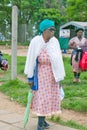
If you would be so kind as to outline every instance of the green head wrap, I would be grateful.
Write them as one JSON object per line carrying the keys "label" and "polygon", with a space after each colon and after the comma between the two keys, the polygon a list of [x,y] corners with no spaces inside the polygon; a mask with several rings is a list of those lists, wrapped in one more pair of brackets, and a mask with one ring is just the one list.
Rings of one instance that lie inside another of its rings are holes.
{"label": "green head wrap", "polygon": [[44,31],[49,28],[52,27],[56,28],[55,27],[55,25],[53,21],[48,19],[43,20],[40,24],[39,28],[40,30],[40,34],[44,32],[42,31]]}

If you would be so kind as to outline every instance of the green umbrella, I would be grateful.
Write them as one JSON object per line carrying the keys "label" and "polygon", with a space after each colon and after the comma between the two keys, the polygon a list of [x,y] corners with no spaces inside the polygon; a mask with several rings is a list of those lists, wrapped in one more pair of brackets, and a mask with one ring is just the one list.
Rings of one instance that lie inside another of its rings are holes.
{"label": "green umbrella", "polygon": [[24,128],[25,128],[28,121],[29,114],[30,110],[30,106],[33,95],[32,90],[30,90],[28,94],[28,100],[26,109],[24,119]]}

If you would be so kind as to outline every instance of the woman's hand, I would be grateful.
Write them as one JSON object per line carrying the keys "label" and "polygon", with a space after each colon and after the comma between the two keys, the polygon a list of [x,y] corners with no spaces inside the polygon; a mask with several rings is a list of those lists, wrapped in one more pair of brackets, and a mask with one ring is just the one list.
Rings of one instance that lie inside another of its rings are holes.
{"label": "woman's hand", "polygon": [[28,82],[28,83],[31,88],[34,84],[34,82]]}
{"label": "woman's hand", "polygon": [[75,42],[71,42],[69,45],[69,46],[71,49],[75,49],[76,47],[76,43]]}

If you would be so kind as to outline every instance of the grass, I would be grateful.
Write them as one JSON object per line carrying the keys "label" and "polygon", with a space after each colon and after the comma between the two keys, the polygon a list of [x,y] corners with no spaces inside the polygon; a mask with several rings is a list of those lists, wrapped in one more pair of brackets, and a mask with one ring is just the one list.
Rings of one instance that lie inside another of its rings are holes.
{"label": "grass", "polygon": [[[0,41],[0,45],[10,45],[10,47],[12,43],[10,39],[9,41]],[[29,45],[29,41],[27,41],[23,43],[18,42],[18,45],[27,46]]]}
{"label": "grass", "polygon": [[[81,83],[73,83],[73,76],[72,69],[70,63],[70,58],[68,57],[63,57],[64,61],[65,70],[66,72],[66,76],[65,78],[61,83],[65,93],[65,97],[63,101],[62,102],[62,108],[67,109],[68,109],[80,112],[87,112],[87,74],[86,72],[82,72],[81,75]],[[8,59],[9,65],[9,70],[6,72],[0,70],[2,72],[0,72],[3,76],[0,78],[0,82],[4,82],[4,84],[0,86],[0,91],[4,92],[7,95],[13,100],[18,102],[25,106],[26,106],[27,102],[27,96],[29,89],[29,88],[28,84],[21,81],[17,78],[16,80],[11,80],[11,57],[8,55],[4,55],[4,57]],[[56,117],[58,118],[51,118],[51,120],[55,121],[61,124],[69,126],[81,130],[87,130],[87,127],[83,126],[81,126],[73,121],[72,120],[65,122],[60,119],[60,117]],[[26,57],[22,57],[18,56],[17,59],[17,73],[18,77],[20,75],[24,77],[25,78],[24,74],[24,70],[25,60]]]}
{"label": "grass", "polygon": [[66,76],[64,81],[62,81],[62,85],[64,89],[65,93],[65,97],[62,103],[62,107],[66,109],[70,109],[76,111],[83,112],[87,112],[87,76],[86,72],[82,72],[81,74],[81,78],[82,82],[80,83],[75,83],[71,82],[73,81],[73,76],[72,69],[70,63],[70,58],[65,58],[64,56],[64,62],[66,74]]}
{"label": "grass", "polygon": [[55,116],[53,116],[48,120],[51,120],[52,121],[60,124],[66,126],[80,130],[87,130],[87,127],[81,125],[76,123],[75,121],[71,120],[67,121],[63,121],[59,116],[55,118]]}
{"label": "grass", "polygon": [[22,105],[26,106],[27,101],[27,97],[29,89],[29,88],[28,84],[21,81],[17,79],[13,80],[10,80],[4,84],[0,87],[0,91],[2,91],[3,92],[11,98],[11,100],[17,101],[17,102],[22,104]]}

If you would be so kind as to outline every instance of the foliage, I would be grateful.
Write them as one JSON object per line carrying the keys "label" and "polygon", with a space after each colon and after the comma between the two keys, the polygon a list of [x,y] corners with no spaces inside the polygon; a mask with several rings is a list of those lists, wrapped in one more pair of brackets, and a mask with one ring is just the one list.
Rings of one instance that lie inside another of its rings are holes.
{"label": "foliage", "polygon": [[36,28],[40,28],[38,26],[40,22],[44,19],[50,19],[54,21],[55,21],[55,25],[57,30],[56,31],[56,37],[58,37],[59,27],[63,22],[64,24],[65,19],[63,14],[60,14],[62,13],[58,10],[60,9],[54,8],[47,8],[49,9],[45,8],[41,8],[43,9],[39,9],[39,11],[35,13],[35,19],[34,17],[35,21],[37,21],[38,24],[36,24]]}
{"label": "foliage", "polygon": [[[11,20],[12,22],[11,17],[12,8],[15,4],[18,8],[18,20],[19,24],[25,24],[29,26],[30,24],[30,26],[34,26],[34,24],[37,28],[39,22],[44,18],[45,18],[45,14],[48,18],[54,19],[52,20],[55,20],[56,24],[58,23],[58,27],[59,27],[59,23],[64,23],[65,19],[64,17],[65,13],[63,12],[65,12],[65,8],[63,8],[62,3],[60,0],[56,1],[57,0],[51,1],[53,0],[48,1],[44,0],[25,0],[27,1],[23,0],[16,0],[18,1],[12,0],[4,0],[6,1],[1,1],[1,2],[0,6],[2,7],[0,13],[1,13],[0,16],[0,22],[1,20],[0,24],[2,28],[1,31],[1,32],[6,30],[8,31],[7,29],[8,26],[10,30],[9,31],[11,31]],[[29,30],[26,31],[28,31],[30,35],[32,35],[31,30],[33,29],[31,28],[29,32]],[[46,14],[45,13],[43,17],[43,14],[44,10]],[[51,15],[52,13],[52,17]],[[2,25],[3,23],[3,27]],[[26,28],[28,29],[28,27]],[[4,33],[5,35],[5,32]]]}
{"label": "foliage", "polygon": [[38,0],[32,0],[34,1],[30,0],[25,0],[27,1],[23,0],[17,0],[19,1],[12,0],[11,3],[12,1],[12,5],[16,5],[18,7],[19,13],[19,23],[26,23],[27,24],[31,21],[33,21],[33,17],[35,12],[38,12],[38,10],[40,7],[40,6],[43,2],[43,0],[41,0],[40,4]]}
{"label": "foliage", "polygon": [[6,25],[11,23],[11,9],[8,4],[9,4],[9,0],[5,0],[5,1],[0,0],[0,32],[2,32],[5,36],[6,31],[5,33],[6,29]]}
{"label": "foliage", "polygon": [[[49,18],[55,21],[58,32],[59,32],[59,26],[63,24],[67,21],[75,20],[76,21],[87,21],[87,7],[86,0],[82,1],[84,0],[52,0],[48,1],[44,0],[26,0],[16,0],[18,1],[12,0],[3,0],[5,1],[0,0],[0,32],[2,32],[4,36],[8,37],[7,36],[7,32],[11,32],[11,24],[12,20],[11,19],[12,15],[11,14],[13,5],[16,5],[18,8],[18,20],[19,24],[26,24],[27,26],[28,31],[31,36],[35,36],[31,33],[34,33],[30,30],[33,30],[32,26],[37,27],[34,29],[38,28],[38,25],[41,20],[45,18]],[[28,27],[30,24],[31,28]]]}
{"label": "foliage", "polygon": [[[87,21],[87,7],[86,0],[84,0],[84,3],[83,0],[67,0],[67,17],[70,22],[70,20],[83,21]],[[74,14],[74,15],[73,16],[73,14]]]}
{"label": "foliage", "polygon": [[50,19],[54,20],[56,23],[56,25],[58,25],[60,21],[60,17],[61,17],[59,10],[54,8],[50,8],[48,9],[39,9],[39,12],[36,12],[35,16],[38,20],[39,17],[39,21],[43,21],[42,20],[47,18]]}

